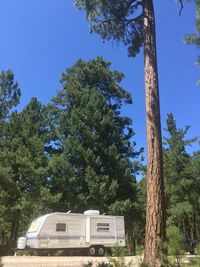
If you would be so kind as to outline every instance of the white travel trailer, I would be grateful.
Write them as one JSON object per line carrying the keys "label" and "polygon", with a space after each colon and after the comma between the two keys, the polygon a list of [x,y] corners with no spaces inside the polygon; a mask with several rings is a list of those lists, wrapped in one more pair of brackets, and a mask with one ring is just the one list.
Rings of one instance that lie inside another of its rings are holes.
{"label": "white travel trailer", "polygon": [[40,250],[38,251],[47,250],[49,251],[54,250],[59,250],[74,251],[72,250],[87,251],[92,256],[98,255],[102,257],[107,249],[115,246],[116,244],[120,246],[125,246],[124,216],[117,216],[99,215],[99,211],[93,210],[84,211],[84,214],[66,213],[60,213],[58,212],[45,215],[35,219],[31,224],[27,232],[25,237],[20,237],[18,240],[17,249]]}

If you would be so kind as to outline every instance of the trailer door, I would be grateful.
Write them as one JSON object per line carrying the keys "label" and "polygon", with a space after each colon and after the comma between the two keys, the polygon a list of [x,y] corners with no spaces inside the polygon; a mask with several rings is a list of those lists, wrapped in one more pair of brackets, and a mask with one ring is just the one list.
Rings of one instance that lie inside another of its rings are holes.
{"label": "trailer door", "polygon": [[115,217],[101,216],[97,216],[99,217],[91,217],[91,223],[90,221],[91,227],[91,238],[90,242],[93,244],[106,244],[104,245],[115,244],[116,242],[116,230]]}

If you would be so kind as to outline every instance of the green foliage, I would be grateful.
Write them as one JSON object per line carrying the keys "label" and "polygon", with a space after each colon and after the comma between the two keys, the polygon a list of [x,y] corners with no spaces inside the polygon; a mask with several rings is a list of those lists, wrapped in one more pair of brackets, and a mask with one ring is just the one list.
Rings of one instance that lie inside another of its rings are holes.
{"label": "green foliage", "polygon": [[131,127],[131,122],[130,118],[120,116],[120,110],[123,102],[127,103],[131,103],[131,99],[130,94],[123,89],[119,84],[123,78],[123,74],[116,71],[110,70],[110,63],[105,61],[101,57],[87,62],[80,60],[62,76],[62,80],[63,88],[53,100],[56,121],[59,147],[62,153],[55,154],[52,158],[50,166],[52,188],[62,192],[62,207],[75,211],[82,211],[88,208],[95,208],[105,212],[114,211],[114,205],[117,200],[126,209],[130,209],[130,204],[132,206],[136,197],[135,174],[140,168],[139,164],[130,162],[130,156],[134,159],[138,157],[140,153],[134,150],[134,143],[130,141],[134,133]]}
{"label": "green foliage", "polygon": [[20,90],[18,86],[18,83],[14,81],[14,74],[9,70],[7,71],[2,71],[0,75],[0,129],[1,127],[0,136],[0,228],[1,238],[0,255],[7,247],[7,245],[3,244],[5,239],[8,234],[9,223],[6,216],[5,220],[5,214],[7,214],[7,208],[9,200],[9,193],[7,189],[9,188],[9,179],[11,172],[11,167],[3,162],[7,156],[5,152],[8,141],[8,126],[7,128],[8,115],[10,115],[12,108],[16,106],[18,103],[21,95]]}
{"label": "green foliage", "polygon": [[187,264],[181,265],[185,267],[191,266],[189,267],[199,267],[200,265],[199,259],[197,258],[193,260],[190,260],[192,261],[188,264]]}
{"label": "green foliage", "polygon": [[112,248],[112,255],[115,257],[109,257],[109,262],[111,266],[116,267],[130,267],[132,265],[132,261],[128,261],[130,262],[126,263],[125,257],[127,254],[126,249],[117,245],[116,246]]}
{"label": "green foliage", "polygon": [[181,264],[181,266],[186,267],[190,266],[191,267],[199,267],[200,265],[200,245],[198,246],[197,247],[197,252],[195,256],[196,257],[193,257],[189,259],[189,263]]}
{"label": "green foliage", "polygon": [[167,229],[167,240],[168,238],[167,247],[169,255],[171,255],[177,258],[184,253],[182,242],[182,235],[179,228],[174,225],[169,225]]}
{"label": "green foliage", "polygon": [[138,248],[139,247],[141,247],[141,244],[144,250],[145,229],[146,221],[146,194],[147,196],[146,189],[147,191],[146,177],[143,177],[137,184],[137,197],[138,195],[137,204],[137,210],[136,208],[137,213],[135,215],[136,219],[137,217],[135,228],[135,236]]}
{"label": "green foliage", "polygon": [[[109,262],[102,261],[94,264],[96,265],[94,266],[101,267],[112,267],[113,265]],[[88,261],[88,263],[84,264],[83,263],[83,267],[93,267],[94,265],[93,261]]]}
{"label": "green foliage", "polygon": [[4,123],[5,135],[1,138],[2,146],[0,152],[0,168],[1,172],[0,189],[0,201],[1,207],[0,211],[1,219],[0,230],[2,242],[2,245],[10,250],[16,246],[17,234],[23,234],[31,220],[37,215],[51,210],[50,206],[54,203],[58,201],[59,196],[52,196],[50,190],[48,187],[48,162],[49,160],[45,151],[45,145],[48,141],[48,137],[45,116],[45,109],[34,97],[21,113],[16,112],[12,112],[9,119]]}
{"label": "green foliage", "polygon": [[200,256],[200,244],[198,244],[196,250],[197,257],[198,256]]}
{"label": "green foliage", "polygon": [[11,109],[19,103],[20,95],[21,97],[21,92],[18,86],[18,83],[14,81],[14,75],[11,70],[6,70],[8,71],[2,71],[0,74],[0,120],[5,118],[8,114]]}
{"label": "green foliage", "polygon": [[123,258],[124,257],[128,254],[127,253],[126,248],[120,246],[116,244],[112,249],[111,252],[112,250],[112,256],[119,257]]}
{"label": "green foliage", "polygon": [[197,138],[193,138],[188,140],[184,138],[189,128],[187,125],[184,129],[178,129],[175,121],[172,114],[170,113],[167,118],[167,126],[166,130],[169,136],[165,138],[164,159],[164,168],[166,187],[166,191],[168,219],[168,224],[174,224],[181,229],[181,231],[185,237],[189,239],[194,238],[198,238],[198,223],[197,223],[200,213],[198,201],[199,199],[199,192],[200,186],[199,173],[197,173],[197,168],[199,168],[199,153],[196,153],[192,156],[187,153],[186,147],[197,140]]}
{"label": "green foliage", "polygon": [[111,266],[116,267],[130,267],[131,265],[131,263],[126,264],[125,258],[123,257],[117,257],[115,258],[110,258],[110,262]]}
{"label": "green foliage", "polygon": [[125,75],[121,73],[110,69],[110,63],[99,57],[94,60],[86,61],[80,60],[63,74],[61,82],[63,87],[53,101],[49,108],[52,112],[55,118],[55,126],[57,139],[54,143],[58,144],[51,159],[50,166],[52,192],[62,192],[61,200],[57,210],[70,210],[81,212],[87,209],[97,209],[103,212],[120,215],[124,215],[126,222],[131,220],[131,226],[136,214],[139,210],[136,203],[137,199],[136,175],[141,169],[141,164],[139,158],[141,151],[135,151],[135,142],[132,141],[134,135],[131,119],[121,115],[121,108],[123,103],[130,104],[132,101],[130,94],[121,87],[120,83]]}
{"label": "green foliage", "polygon": [[103,262],[99,262],[97,265],[97,267],[112,267],[113,265],[109,262],[101,261]]}
{"label": "green foliage", "polygon": [[199,267],[200,265],[200,244],[199,244],[196,249],[196,254],[194,258],[192,258],[190,265],[192,267]]}
{"label": "green foliage", "polygon": [[90,28],[91,32],[95,32],[99,34],[103,40],[108,40],[113,39],[117,41],[121,41],[128,47],[128,51],[130,56],[135,56],[139,52],[141,47],[143,43],[143,26],[142,5],[141,1],[117,0],[108,1],[96,0],[74,0],[75,4],[78,8],[86,11],[86,17],[90,22]]}
{"label": "green foliage", "polygon": [[80,60],[63,74],[61,82],[63,87],[50,104],[46,108],[36,98],[32,98],[29,104],[20,112],[11,110],[19,102],[20,92],[18,84],[13,81],[12,73],[8,72],[1,75],[2,87],[0,99],[4,99],[0,122],[2,127],[0,138],[0,220],[1,250],[5,254],[10,252],[12,248],[16,246],[16,240],[18,236],[23,234],[33,218],[53,210],[64,211],[68,209],[79,212],[89,209],[98,209],[102,212],[124,215],[129,227],[133,227],[135,218],[140,209],[137,202],[136,174],[142,169],[139,157],[142,150],[136,152],[133,138],[134,134],[131,119],[121,115],[122,104],[131,104],[132,100],[130,95],[120,84],[124,76],[121,72],[110,70],[110,63],[99,57],[87,62]]}
{"label": "green foliage", "polygon": [[190,44],[195,45],[198,49],[200,46],[200,35],[199,37],[200,29],[200,1],[198,0],[192,0],[192,3],[193,1],[196,7],[195,20],[196,18],[196,30],[194,34],[189,34],[185,36],[185,39],[188,44]]}
{"label": "green foliage", "polygon": [[[200,1],[198,0],[194,0],[196,7],[196,32],[193,34],[189,34],[185,36],[185,40],[187,44],[194,45],[198,48],[200,48]],[[198,57],[197,62],[198,67],[200,64],[200,57]]]}
{"label": "green foliage", "polygon": [[136,244],[136,255],[143,255],[144,253],[144,245],[140,244]]}

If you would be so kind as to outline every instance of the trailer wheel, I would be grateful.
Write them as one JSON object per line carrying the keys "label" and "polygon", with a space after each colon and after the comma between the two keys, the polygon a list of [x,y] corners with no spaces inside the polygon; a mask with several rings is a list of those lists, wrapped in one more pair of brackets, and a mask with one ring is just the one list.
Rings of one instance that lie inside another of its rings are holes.
{"label": "trailer wheel", "polygon": [[89,255],[91,256],[95,256],[96,254],[96,247],[92,246],[89,248]]}
{"label": "trailer wheel", "polygon": [[98,256],[104,256],[105,252],[105,248],[103,246],[99,246],[101,247],[98,247],[98,251],[96,252],[98,252]]}

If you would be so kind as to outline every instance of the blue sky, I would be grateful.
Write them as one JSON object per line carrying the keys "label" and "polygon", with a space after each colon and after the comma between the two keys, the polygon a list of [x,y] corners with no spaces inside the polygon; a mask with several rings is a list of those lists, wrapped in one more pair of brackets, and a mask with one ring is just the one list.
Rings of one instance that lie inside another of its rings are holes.
{"label": "blue sky", "polygon": [[[112,68],[121,71],[126,75],[122,84],[125,89],[131,92],[133,99],[133,104],[123,108],[123,113],[132,118],[135,137],[138,147],[145,147],[146,141],[145,118],[144,80],[143,69],[143,57],[142,53],[135,58],[128,58],[126,49],[123,45],[112,42],[103,43],[98,35],[89,33],[89,24],[85,19],[85,14],[74,7],[72,0],[0,0],[0,27],[1,31],[0,54],[0,70],[12,69],[19,84],[22,92],[21,102],[19,107],[20,111],[29,101],[31,97],[35,96],[44,104],[48,103],[60,88],[59,80],[63,71],[81,58],[86,60],[94,58],[99,55],[112,62]],[[192,3],[186,3],[181,17],[179,13],[179,6],[175,0],[155,0],[155,10],[156,16],[158,61],[162,128],[165,128],[166,113],[173,112],[178,126],[192,125],[187,137],[200,136],[199,112],[200,108],[200,87],[196,86],[199,75],[199,69],[194,65],[199,52],[195,47],[186,45],[183,41],[184,35],[195,31],[195,10]],[[197,144],[190,149],[190,151],[198,148]]]}

